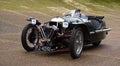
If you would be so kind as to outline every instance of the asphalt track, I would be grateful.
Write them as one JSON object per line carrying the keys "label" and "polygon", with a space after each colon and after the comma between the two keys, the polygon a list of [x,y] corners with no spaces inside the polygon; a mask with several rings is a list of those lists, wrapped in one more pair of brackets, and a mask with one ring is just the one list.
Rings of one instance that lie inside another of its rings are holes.
{"label": "asphalt track", "polygon": [[106,38],[106,39],[103,40],[100,46],[95,48],[91,46],[89,46],[85,47],[82,54],[80,58],[78,59],[73,60],[70,56],[69,52],[56,53],[50,54],[41,53],[37,51],[31,52],[26,52],[22,47],[20,38],[21,36],[21,32],[24,26],[30,22],[26,22],[25,19],[31,16],[35,17],[42,21],[48,20],[50,17],[51,19],[50,15],[48,15],[38,12],[18,11],[20,12],[12,11],[0,11],[0,66],[120,66],[120,16],[119,18],[120,14],[102,14],[106,16],[105,20],[108,26],[112,28],[112,31],[110,31]]}

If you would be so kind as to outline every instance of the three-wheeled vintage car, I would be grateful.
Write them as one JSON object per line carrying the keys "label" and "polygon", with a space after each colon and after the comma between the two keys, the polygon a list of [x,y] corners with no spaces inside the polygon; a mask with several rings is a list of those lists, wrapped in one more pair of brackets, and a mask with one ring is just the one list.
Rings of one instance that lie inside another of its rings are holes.
{"label": "three-wheeled vintage car", "polygon": [[31,18],[27,19],[27,21],[31,21],[31,23],[25,26],[22,32],[22,34],[21,39],[23,48],[28,51],[32,51],[36,49],[37,49],[44,52],[55,52],[63,50],[64,52],[64,49],[68,49],[70,51],[71,57],[75,59],[76,58],[80,57],[83,47],[83,45],[89,44],[93,44],[93,46],[98,46],[101,42],[106,36],[110,30],[110,28],[107,28],[105,22],[103,20],[104,16],[87,16],[88,21],[83,21],[82,18],[73,18],[69,14],[59,17],[52,18],[51,20],[47,22],[41,23],[36,19],[35,18]]}

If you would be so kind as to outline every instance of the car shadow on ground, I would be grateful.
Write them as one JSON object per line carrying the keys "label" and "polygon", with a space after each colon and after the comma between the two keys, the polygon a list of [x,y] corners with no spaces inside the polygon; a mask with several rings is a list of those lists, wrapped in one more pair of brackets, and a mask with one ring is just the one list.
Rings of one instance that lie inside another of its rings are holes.
{"label": "car shadow on ground", "polygon": [[[89,44],[84,46],[83,51],[96,50],[96,51],[106,47],[106,46],[105,44],[101,44],[99,46],[93,46],[92,44]],[[96,49],[98,49],[96,50]]]}
{"label": "car shadow on ground", "polygon": [[[58,52],[50,53],[46,53],[38,51],[34,51],[36,52],[31,53],[41,57],[42,55],[42,57],[46,57],[49,58],[47,57],[52,58],[56,58],[69,59],[67,58],[71,59],[73,58],[70,58],[70,51],[66,51]],[[103,49],[106,48],[106,44],[100,44],[99,46],[95,47],[91,45],[85,45],[83,49],[83,54],[80,56],[83,56],[79,59],[85,59],[83,58],[87,57],[85,53],[89,51],[90,53],[94,51],[98,51]],[[85,55],[85,56],[84,57],[84,55]]]}
{"label": "car shadow on ground", "polygon": [[[60,52],[50,53],[41,52],[37,50],[36,51],[30,52],[23,52],[22,54],[26,56],[34,56],[39,58],[43,58],[54,59],[59,58],[63,60],[72,60],[71,56],[70,55],[70,51],[64,51]],[[109,45],[107,44],[101,43],[103,44],[98,45],[100,46],[95,47],[90,44],[89,45],[85,45],[83,49],[83,51],[80,58],[77,59],[79,60],[84,59],[88,59],[86,58],[90,55],[85,53],[95,53],[96,51],[99,52],[100,50],[100,52],[107,48],[109,48]]]}

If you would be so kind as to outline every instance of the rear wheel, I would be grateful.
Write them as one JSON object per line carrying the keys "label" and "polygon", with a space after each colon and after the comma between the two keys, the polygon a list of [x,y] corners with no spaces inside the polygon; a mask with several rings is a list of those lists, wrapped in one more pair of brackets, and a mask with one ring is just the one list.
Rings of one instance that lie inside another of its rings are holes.
{"label": "rear wheel", "polygon": [[33,51],[35,49],[35,45],[33,44],[36,44],[38,41],[38,32],[39,31],[35,30],[35,26],[34,28],[32,24],[28,24],[23,30],[22,33],[21,40],[23,48],[28,51]]}
{"label": "rear wheel", "polygon": [[83,33],[81,29],[79,28],[75,29],[73,29],[72,32],[70,40],[70,49],[71,57],[74,59],[79,58],[82,52],[84,40]]}

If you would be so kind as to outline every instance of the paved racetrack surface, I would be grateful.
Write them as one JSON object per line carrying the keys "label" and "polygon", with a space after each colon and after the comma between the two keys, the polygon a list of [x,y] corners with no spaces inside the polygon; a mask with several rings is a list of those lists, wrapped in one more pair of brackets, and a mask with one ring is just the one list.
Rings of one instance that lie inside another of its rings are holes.
{"label": "paved racetrack surface", "polygon": [[100,46],[95,48],[91,46],[86,46],[84,49],[82,54],[80,58],[73,60],[70,56],[69,52],[53,53],[51,54],[41,53],[38,51],[30,52],[26,52],[23,48],[21,44],[21,33],[24,26],[30,22],[26,22],[25,19],[31,16],[34,17],[38,18],[40,21],[44,21],[50,19],[51,17],[52,16],[48,15],[38,12],[22,11],[16,12],[18,11],[0,11],[0,66],[120,66],[120,16],[119,18],[120,14],[112,13],[114,14],[102,14],[106,16],[105,20],[107,24],[111,29],[112,27],[112,31],[110,31],[106,38],[106,39],[103,40]]}

